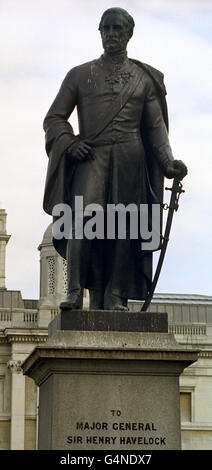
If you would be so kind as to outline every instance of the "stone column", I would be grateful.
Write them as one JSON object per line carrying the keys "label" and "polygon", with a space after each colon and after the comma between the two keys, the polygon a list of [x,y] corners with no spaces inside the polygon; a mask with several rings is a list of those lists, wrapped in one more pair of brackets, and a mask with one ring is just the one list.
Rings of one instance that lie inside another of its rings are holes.
{"label": "stone column", "polygon": [[7,235],[6,228],[6,219],[7,215],[4,209],[0,209],[0,289],[4,289],[6,288],[5,283],[5,277],[6,279],[5,270],[6,247],[7,243],[10,238],[10,235]]}
{"label": "stone column", "polygon": [[12,360],[8,362],[8,367],[10,370],[12,375],[11,386],[11,420],[10,443],[10,450],[24,450],[24,439],[25,417],[25,378],[22,372],[21,364],[22,362],[18,360]]}

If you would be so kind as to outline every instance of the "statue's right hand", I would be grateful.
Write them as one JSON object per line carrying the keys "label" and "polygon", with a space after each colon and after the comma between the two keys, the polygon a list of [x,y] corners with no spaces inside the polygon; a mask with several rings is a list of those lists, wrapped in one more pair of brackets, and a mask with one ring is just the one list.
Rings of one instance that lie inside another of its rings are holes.
{"label": "statue's right hand", "polygon": [[70,149],[68,152],[68,153],[74,160],[81,161],[86,160],[92,158],[92,147],[85,142],[81,141],[71,147]]}

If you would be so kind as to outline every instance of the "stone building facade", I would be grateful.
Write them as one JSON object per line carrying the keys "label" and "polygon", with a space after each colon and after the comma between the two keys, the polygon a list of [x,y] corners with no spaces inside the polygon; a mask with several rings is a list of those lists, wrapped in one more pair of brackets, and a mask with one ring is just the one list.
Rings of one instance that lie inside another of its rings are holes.
{"label": "stone building facade", "polygon": [[[47,228],[42,241],[38,248],[40,252],[40,300],[23,299],[20,291],[7,290],[5,283],[5,251],[9,236],[6,230],[6,214],[4,210],[0,210],[0,449],[35,449],[37,440],[38,408],[38,391],[34,383],[30,378],[23,376],[21,366],[22,362],[32,350],[36,346],[46,342],[48,324],[58,311],[58,306],[61,300],[66,294],[67,287],[66,268],[65,262],[55,251],[51,241],[51,225]],[[186,369],[180,378],[182,449],[212,449],[212,300],[212,296],[163,294],[155,294],[150,310],[158,312],[167,311],[169,319],[169,330],[174,333],[177,341],[181,344],[200,349],[199,360]],[[140,310],[140,302],[131,302],[130,309],[135,310]],[[85,290],[84,303],[84,309],[88,306],[88,294]]]}

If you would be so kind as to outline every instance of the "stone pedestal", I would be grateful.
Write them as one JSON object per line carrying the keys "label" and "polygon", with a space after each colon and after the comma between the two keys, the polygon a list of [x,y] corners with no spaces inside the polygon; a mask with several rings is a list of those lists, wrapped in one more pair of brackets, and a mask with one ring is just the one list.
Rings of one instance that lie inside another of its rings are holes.
{"label": "stone pedestal", "polygon": [[180,346],[176,342],[173,335],[168,333],[167,315],[153,313],[115,312],[95,311],[91,312],[73,311],[63,311],[49,327],[49,340],[46,345],[35,349],[23,364],[24,374],[32,377],[40,388],[39,419],[39,449],[92,450],[176,450],[181,448],[179,394],[179,376],[185,367],[197,360],[197,352]]}

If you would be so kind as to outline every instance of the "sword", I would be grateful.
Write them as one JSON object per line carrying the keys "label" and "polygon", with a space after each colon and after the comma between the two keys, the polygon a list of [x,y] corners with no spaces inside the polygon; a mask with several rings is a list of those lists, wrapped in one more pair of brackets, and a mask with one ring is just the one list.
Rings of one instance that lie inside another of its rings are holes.
{"label": "sword", "polygon": [[155,271],[154,278],[152,282],[150,290],[146,299],[140,311],[146,311],[150,305],[154,292],[161,270],[165,255],[169,239],[170,232],[171,228],[174,211],[177,211],[179,206],[179,200],[180,194],[184,192],[182,184],[180,180],[174,177],[172,188],[166,187],[165,190],[171,191],[170,204],[164,204],[163,207],[165,210],[169,209],[167,219],[165,231],[162,237],[162,245],[157,267]]}

